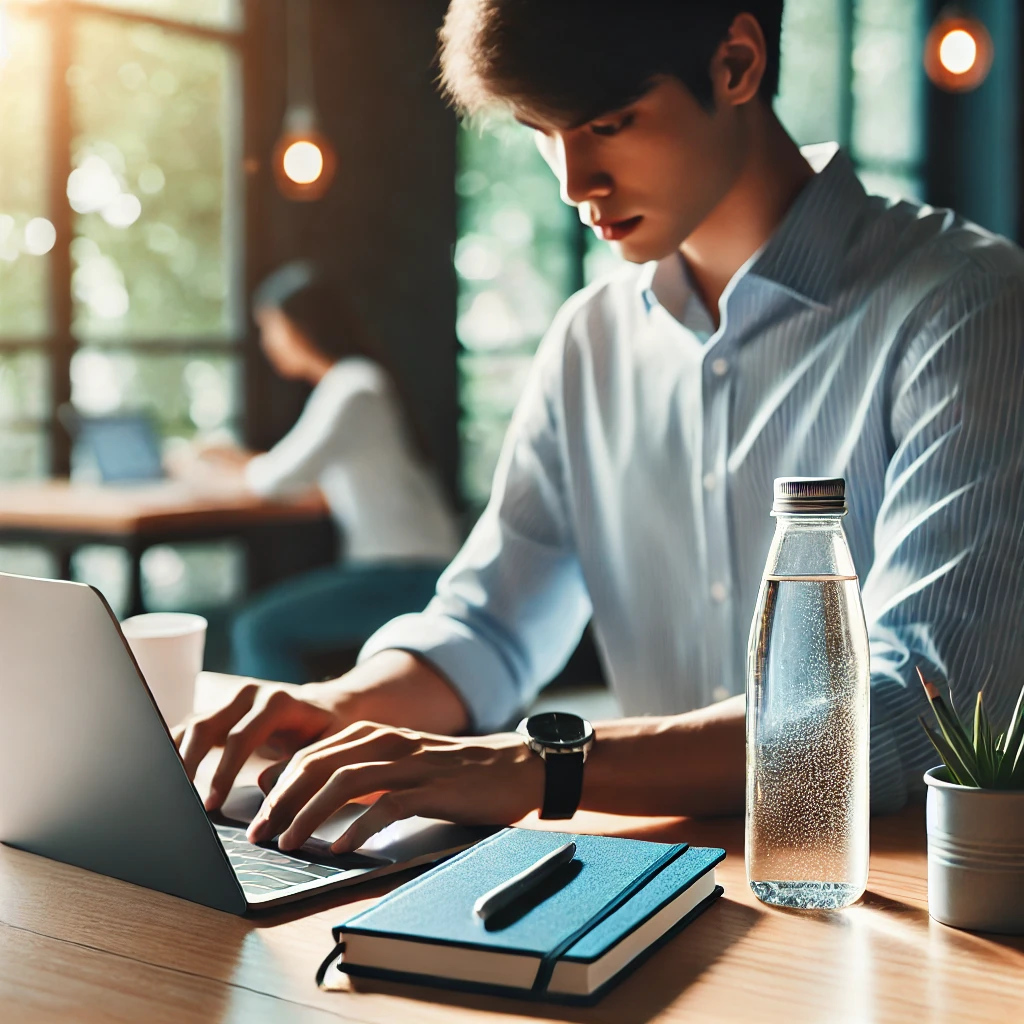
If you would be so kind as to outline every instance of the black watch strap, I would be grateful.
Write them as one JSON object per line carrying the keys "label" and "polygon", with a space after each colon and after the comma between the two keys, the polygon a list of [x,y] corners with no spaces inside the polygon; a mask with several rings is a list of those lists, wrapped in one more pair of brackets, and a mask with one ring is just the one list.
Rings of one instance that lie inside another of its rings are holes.
{"label": "black watch strap", "polygon": [[545,769],[545,785],[543,806],[540,813],[541,819],[570,819],[577,809],[581,798],[583,776],[584,756],[582,752],[560,754],[550,752],[544,757]]}

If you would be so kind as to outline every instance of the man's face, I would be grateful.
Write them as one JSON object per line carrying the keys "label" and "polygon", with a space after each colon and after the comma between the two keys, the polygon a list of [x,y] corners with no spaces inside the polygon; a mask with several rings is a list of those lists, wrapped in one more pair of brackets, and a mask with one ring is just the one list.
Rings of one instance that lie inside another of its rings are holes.
{"label": "man's face", "polygon": [[732,105],[720,104],[711,113],[703,109],[685,86],[675,78],[665,78],[633,105],[569,130],[522,111],[517,119],[535,130],[538,149],[559,180],[563,201],[577,207],[582,221],[593,227],[598,236],[617,245],[625,259],[637,263],[660,259],[677,250],[730,190],[741,169],[744,145],[743,122]]}

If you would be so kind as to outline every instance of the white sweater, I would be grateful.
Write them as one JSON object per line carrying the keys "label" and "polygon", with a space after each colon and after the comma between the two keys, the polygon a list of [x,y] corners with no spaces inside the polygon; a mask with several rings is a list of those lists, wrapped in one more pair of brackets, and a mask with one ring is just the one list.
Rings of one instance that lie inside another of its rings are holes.
{"label": "white sweater", "polygon": [[383,562],[447,562],[460,545],[453,515],[433,474],[411,453],[400,410],[387,375],[372,361],[354,356],[336,363],[315,388],[294,427],[270,452],[256,456],[246,466],[246,483],[253,492],[269,498],[319,486],[344,537],[347,561],[364,563]]}

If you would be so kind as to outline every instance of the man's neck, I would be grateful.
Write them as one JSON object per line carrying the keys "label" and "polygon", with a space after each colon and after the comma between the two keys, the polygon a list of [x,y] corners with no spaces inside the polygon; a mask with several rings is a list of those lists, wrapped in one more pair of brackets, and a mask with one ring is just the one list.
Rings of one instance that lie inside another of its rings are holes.
{"label": "man's neck", "polygon": [[753,133],[747,157],[733,186],[723,199],[680,247],[692,280],[716,326],[719,322],[719,300],[728,283],[739,269],[771,236],[800,192],[815,173],[775,117],[771,115],[759,122]]}

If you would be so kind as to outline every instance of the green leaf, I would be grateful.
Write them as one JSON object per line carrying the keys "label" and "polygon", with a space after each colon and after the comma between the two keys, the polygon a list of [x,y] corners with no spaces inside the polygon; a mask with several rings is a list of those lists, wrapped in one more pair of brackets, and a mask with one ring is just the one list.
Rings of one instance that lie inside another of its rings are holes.
{"label": "green leaf", "polygon": [[952,747],[943,736],[931,729],[922,716],[918,716],[922,726],[946,767],[953,781],[957,784],[967,786],[976,786],[976,784],[965,769],[962,762]]}
{"label": "green leaf", "polygon": [[974,718],[973,729],[973,745],[976,755],[980,755],[982,748],[982,723],[983,719],[982,702],[982,694],[980,690],[977,695]]}
{"label": "green leaf", "polygon": [[977,696],[975,712],[975,749],[979,770],[978,779],[979,785],[983,788],[992,788],[996,782],[996,773],[997,765],[991,729],[986,711],[983,705],[983,694],[980,690]]}
{"label": "green leaf", "polygon": [[932,708],[944,737],[956,753],[960,762],[970,777],[970,785],[980,786],[978,779],[981,773],[975,751],[963,727],[954,714],[950,711],[941,697],[929,698]]}
{"label": "green leaf", "polygon": [[1011,778],[1012,782],[1011,788],[1024,788],[1024,737],[1022,737],[1014,758]]}
{"label": "green leaf", "polygon": [[1024,686],[1022,686],[1015,708],[1010,720],[1003,745],[1003,751],[1007,755],[1016,749],[1020,740],[1024,735]]}

